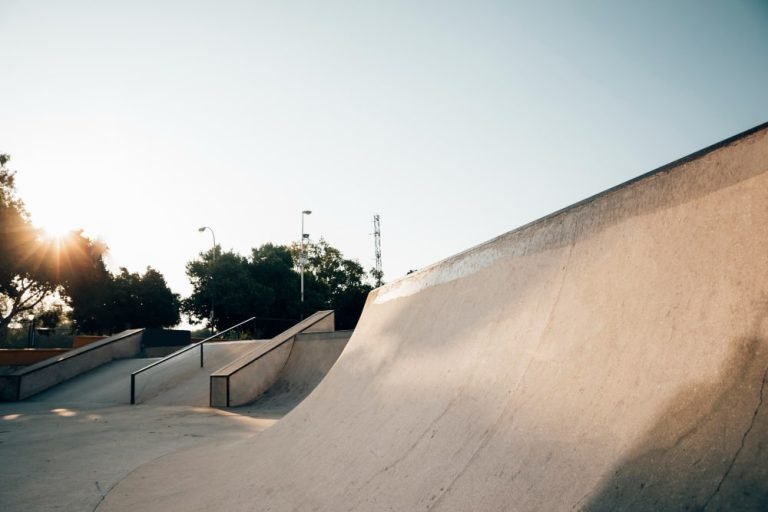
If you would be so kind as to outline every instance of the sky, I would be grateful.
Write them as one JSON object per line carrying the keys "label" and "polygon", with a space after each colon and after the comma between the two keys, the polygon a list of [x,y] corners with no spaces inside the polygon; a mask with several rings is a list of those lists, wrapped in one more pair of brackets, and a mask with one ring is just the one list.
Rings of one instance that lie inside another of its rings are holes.
{"label": "sky", "polygon": [[380,214],[384,281],[393,280],[768,120],[768,0],[528,1],[143,1],[72,1],[0,0],[0,153],[11,154],[10,168],[17,171],[17,190],[36,224],[53,232],[77,228],[109,245],[108,266],[142,273],[148,265],[160,271],[177,294],[191,293],[184,265],[212,246],[209,225],[223,249],[246,254],[263,243],[287,244],[300,238],[302,210],[312,210],[304,224],[313,241],[321,237],[367,268],[374,266],[373,215]]}

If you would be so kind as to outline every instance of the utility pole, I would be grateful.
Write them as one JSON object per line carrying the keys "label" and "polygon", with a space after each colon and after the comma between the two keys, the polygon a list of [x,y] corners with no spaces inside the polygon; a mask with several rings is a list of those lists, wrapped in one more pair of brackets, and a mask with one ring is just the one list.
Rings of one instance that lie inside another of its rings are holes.
{"label": "utility pole", "polygon": [[376,260],[374,272],[374,277],[376,281],[376,287],[380,287],[382,283],[383,274],[381,256],[381,241],[380,218],[380,214],[374,214],[374,224],[375,256]]}
{"label": "utility pole", "polygon": [[310,210],[303,210],[301,218],[301,228],[300,251],[299,261],[300,269],[300,319],[303,320],[304,316],[304,268],[307,262],[307,245],[309,241],[309,234],[305,233],[304,224],[304,219],[305,215],[311,215],[312,211]]}
{"label": "utility pole", "polygon": [[204,226],[198,229],[199,232],[203,232],[206,230],[210,230],[213,240],[212,258],[211,269],[211,306],[209,324],[209,329],[212,337],[214,333],[214,317],[215,295],[215,291],[216,283],[214,277],[216,258],[216,242],[214,230],[210,227]]}

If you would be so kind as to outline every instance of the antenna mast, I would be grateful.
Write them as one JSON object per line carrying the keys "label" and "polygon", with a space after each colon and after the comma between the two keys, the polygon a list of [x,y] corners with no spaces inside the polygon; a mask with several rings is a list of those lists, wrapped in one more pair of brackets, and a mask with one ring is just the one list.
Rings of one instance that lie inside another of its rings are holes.
{"label": "antenna mast", "polygon": [[376,261],[373,276],[376,281],[376,287],[380,287],[382,283],[383,274],[381,256],[381,242],[380,219],[380,214],[375,214],[373,219],[374,225],[375,254]]}

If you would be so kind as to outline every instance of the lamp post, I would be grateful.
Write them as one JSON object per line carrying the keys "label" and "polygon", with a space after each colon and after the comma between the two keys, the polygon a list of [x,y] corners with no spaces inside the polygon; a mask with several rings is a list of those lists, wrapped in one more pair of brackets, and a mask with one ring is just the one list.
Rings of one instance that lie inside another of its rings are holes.
{"label": "lamp post", "polygon": [[300,252],[299,260],[300,268],[301,297],[300,310],[300,316],[303,321],[304,305],[304,268],[307,260],[306,251],[306,242],[308,241],[309,235],[304,232],[304,219],[305,215],[311,215],[312,211],[310,210],[303,210],[301,218],[301,229]]}
{"label": "lamp post", "polygon": [[29,323],[28,329],[28,333],[27,348],[31,348],[34,343],[34,334],[35,318],[34,314],[30,314],[26,317]]}
{"label": "lamp post", "polygon": [[209,323],[209,327],[211,335],[213,335],[214,306],[215,302],[214,295],[214,286],[213,269],[215,268],[216,250],[216,243],[215,234],[212,228],[207,226],[203,226],[198,229],[199,232],[204,232],[206,229],[210,231],[212,235],[213,241],[212,263],[211,268],[211,307]]}

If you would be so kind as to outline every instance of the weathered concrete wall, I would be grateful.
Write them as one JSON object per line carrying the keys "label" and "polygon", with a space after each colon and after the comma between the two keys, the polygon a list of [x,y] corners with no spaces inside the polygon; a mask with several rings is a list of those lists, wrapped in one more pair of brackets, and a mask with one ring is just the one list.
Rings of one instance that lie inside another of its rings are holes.
{"label": "weathered concrete wall", "polygon": [[[175,454],[135,472],[108,495],[99,510],[251,510],[255,504],[263,510],[437,510],[441,511],[618,510],[768,510],[768,409],[764,408],[768,362],[768,133],[767,125],[434,265],[372,293],[350,343],[331,372],[297,409],[251,442]],[[193,461],[206,460],[206,472],[200,472]]]}

